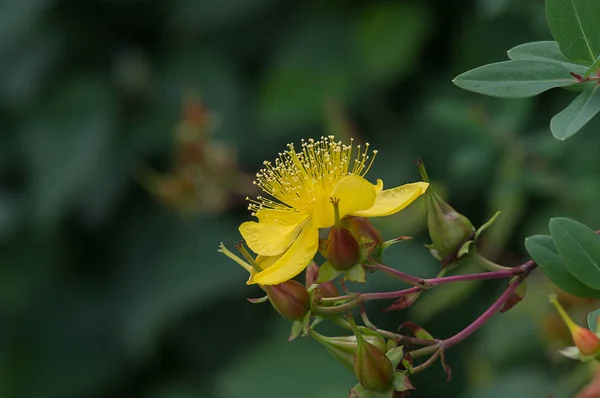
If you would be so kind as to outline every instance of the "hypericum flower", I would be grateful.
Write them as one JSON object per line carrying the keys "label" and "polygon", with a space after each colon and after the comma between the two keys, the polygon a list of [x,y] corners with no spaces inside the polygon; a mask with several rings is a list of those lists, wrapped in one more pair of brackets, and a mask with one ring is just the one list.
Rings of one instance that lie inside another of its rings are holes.
{"label": "hypericum flower", "polygon": [[244,222],[239,229],[248,247],[260,256],[269,257],[269,266],[252,276],[248,283],[256,283],[264,285],[277,284],[292,278],[306,268],[317,252],[319,243],[319,229],[332,227],[335,223],[332,199],[339,200],[339,218],[347,216],[374,217],[391,215],[403,209],[427,190],[428,182],[415,182],[384,191],[382,180],[377,180],[377,184],[372,184],[364,178],[370,167],[377,152],[373,151],[373,157],[369,156],[369,145],[353,147],[352,142],[348,145],[335,141],[332,135],[317,141],[310,139],[301,143],[301,151],[297,152],[292,144],[272,163],[265,160],[264,167],[256,176],[255,184],[272,198],[260,197],[250,200],[249,209],[259,222]]}

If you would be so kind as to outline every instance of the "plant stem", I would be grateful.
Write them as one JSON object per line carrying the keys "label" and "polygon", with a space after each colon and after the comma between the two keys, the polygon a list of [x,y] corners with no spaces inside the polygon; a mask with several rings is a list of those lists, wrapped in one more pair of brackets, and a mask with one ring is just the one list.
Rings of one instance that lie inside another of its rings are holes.
{"label": "plant stem", "polygon": [[415,286],[419,286],[424,287],[426,281],[422,278],[416,277],[397,270],[379,263],[372,264],[379,270],[385,274],[391,277],[408,283]]}
{"label": "plant stem", "polygon": [[432,356],[423,363],[417,366],[412,368],[411,374],[417,373],[422,371],[431,366],[440,355],[441,351],[441,349],[437,349]]}
{"label": "plant stem", "polygon": [[426,279],[425,282],[432,285],[438,285],[462,281],[482,280],[493,279],[506,278],[514,276],[516,274],[522,273],[522,271],[515,268],[515,270],[507,270],[478,273],[458,275],[445,277]]}
{"label": "plant stem", "polygon": [[428,355],[433,353],[439,350],[440,348],[440,342],[436,343],[436,344],[421,348],[410,352],[410,355],[413,359]]}
{"label": "plant stem", "polygon": [[510,285],[504,292],[483,314],[464,329],[450,338],[440,341],[440,347],[443,349],[447,349],[459,343],[474,333],[502,307],[506,301],[517,288],[523,278],[523,276]]}

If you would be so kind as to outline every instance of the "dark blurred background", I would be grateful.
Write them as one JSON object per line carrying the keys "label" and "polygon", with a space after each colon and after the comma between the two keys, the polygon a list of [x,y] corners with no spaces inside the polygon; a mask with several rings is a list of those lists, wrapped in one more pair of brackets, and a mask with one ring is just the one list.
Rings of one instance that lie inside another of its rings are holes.
{"label": "dark blurred background", "polygon": [[[589,124],[582,133],[563,143],[551,138],[548,120],[568,103],[573,93],[556,90],[528,100],[496,100],[460,90],[450,82],[455,75],[483,64],[506,59],[505,50],[523,42],[550,39],[542,0],[315,1],[247,0],[4,0],[0,4],[0,398],[140,397],[149,398],[343,398],[356,381],[315,342],[305,338],[288,343],[289,326],[267,305],[251,305],[245,298],[259,296],[258,288],[245,286],[246,272],[216,251],[221,240],[231,248],[238,239],[237,225],[250,218],[243,198],[256,194],[250,181],[264,159],[273,159],[286,143],[333,133],[341,137],[354,136],[381,150],[368,177],[385,179],[387,187],[419,179],[412,159],[422,156],[439,191],[478,226],[499,210],[503,213],[480,246],[483,253],[509,266],[525,261],[523,238],[534,233],[546,233],[549,216],[570,216],[596,228],[600,225],[597,121]],[[528,298],[446,355],[454,378],[447,384],[440,365],[415,377],[416,397],[567,397],[588,381],[588,367],[556,358],[553,351],[568,341],[545,300],[552,287],[538,272],[530,280]],[[504,282],[471,283],[430,290],[409,311],[381,314],[382,302],[369,306],[373,322],[392,330],[407,319],[419,322],[440,339],[457,332],[478,316],[502,290]],[[422,204],[418,202],[402,213],[377,222],[387,239],[406,233],[416,237],[385,252],[387,264],[424,277],[435,276],[439,267],[422,245],[427,243]],[[370,290],[398,289],[403,286],[376,276],[369,281]],[[564,297],[565,305],[583,315],[591,303]]]}

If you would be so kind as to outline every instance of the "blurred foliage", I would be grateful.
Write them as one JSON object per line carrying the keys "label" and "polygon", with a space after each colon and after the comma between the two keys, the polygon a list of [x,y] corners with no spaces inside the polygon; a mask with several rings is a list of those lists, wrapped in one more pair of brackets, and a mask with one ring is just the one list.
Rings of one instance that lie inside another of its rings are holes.
{"label": "blurred foliage", "polygon": [[[380,151],[373,172],[393,185],[419,179],[412,160],[420,155],[454,207],[479,226],[499,209],[503,214],[481,243],[484,252],[511,266],[525,259],[524,237],[547,232],[548,218],[566,215],[598,229],[600,189],[596,134],[581,134],[561,144],[548,133],[547,122],[565,100],[552,92],[531,99],[507,101],[482,97],[453,87],[450,79],[462,71],[504,58],[505,49],[526,41],[551,39],[544,20],[543,1],[418,1],[288,2],[273,0],[184,0],[151,2],[139,0],[26,0],[0,2],[0,240],[0,395],[4,398],[128,397],[171,398],[206,397],[344,397],[352,383],[348,375],[313,342],[303,339],[287,344],[287,327],[268,306],[251,306],[244,298],[258,296],[258,289],[245,286],[245,271],[217,253],[218,243],[238,241],[237,224],[249,218],[242,195],[213,180],[223,207],[196,207],[185,216],[148,191],[139,174],[148,166],[163,176],[175,172],[177,131],[188,93],[195,92],[214,118],[208,143],[224,147],[238,175],[254,175],[264,159],[273,159],[286,143],[347,127]],[[591,375],[554,355],[547,332],[547,291],[555,289],[538,271],[523,302],[446,355],[455,379],[449,384],[440,368],[415,376],[416,397],[571,396]],[[387,237],[412,234],[416,238],[390,249],[386,263],[425,277],[437,274],[435,262],[421,245],[425,243],[422,207],[418,202],[407,211],[377,223]],[[503,286],[491,282],[475,286],[422,317],[428,330],[439,337],[455,333],[477,316]],[[373,316],[373,323],[392,329],[408,317],[401,312],[394,319]],[[391,289],[391,281],[373,277],[374,289]],[[594,119],[585,129],[598,129],[600,122]],[[345,109],[346,119],[331,109]],[[315,388],[300,388],[307,381]]]}

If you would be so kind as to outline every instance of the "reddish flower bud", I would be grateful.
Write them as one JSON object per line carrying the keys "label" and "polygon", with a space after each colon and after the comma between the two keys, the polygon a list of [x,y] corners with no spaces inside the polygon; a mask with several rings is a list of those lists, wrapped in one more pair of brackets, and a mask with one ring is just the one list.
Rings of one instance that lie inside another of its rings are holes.
{"label": "reddish flower bud", "polygon": [[289,280],[277,285],[269,285],[261,286],[266,292],[270,301],[275,309],[285,318],[291,320],[302,320],[309,310],[309,295],[306,288],[298,282],[293,280]]}
{"label": "reddish flower bud", "polygon": [[369,256],[376,260],[381,258],[383,238],[381,234],[369,220],[369,219],[362,217],[347,217],[342,220],[344,225],[358,241],[361,247],[363,257]]}
{"label": "reddish flower bud", "polygon": [[582,327],[574,323],[574,322],[559,303],[554,294],[550,298],[551,303],[554,305],[565,323],[569,329],[574,342],[581,355],[582,358],[590,357],[594,357],[600,353],[600,340],[597,335],[590,330]]}
{"label": "reddish flower bud", "polygon": [[338,297],[340,294],[338,289],[336,285],[331,281],[330,281],[318,285],[318,286],[315,293],[316,297],[323,298],[329,298]]}
{"label": "reddish flower bud", "polygon": [[329,232],[325,253],[328,260],[333,267],[339,270],[346,270],[357,264],[360,257],[360,248],[357,241],[348,229],[342,227],[332,226]]}

